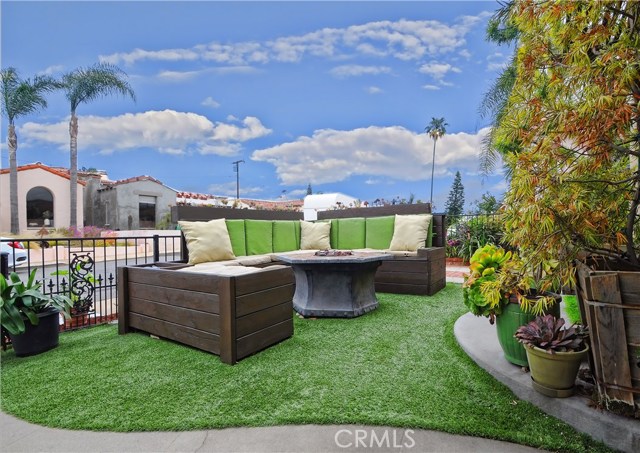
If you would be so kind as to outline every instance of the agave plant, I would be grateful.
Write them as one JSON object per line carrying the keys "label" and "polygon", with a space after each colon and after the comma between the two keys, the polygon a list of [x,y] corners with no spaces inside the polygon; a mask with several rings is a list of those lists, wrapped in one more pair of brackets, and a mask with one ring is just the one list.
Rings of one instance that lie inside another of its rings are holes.
{"label": "agave plant", "polygon": [[562,318],[556,318],[552,315],[548,314],[543,316],[538,316],[528,324],[520,327],[516,332],[515,336],[519,342],[528,347],[537,347],[544,350],[551,355],[557,352],[577,352],[585,349],[586,345],[587,330],[583,325],[575,324],[567,328],[563,328],[566,321]]}

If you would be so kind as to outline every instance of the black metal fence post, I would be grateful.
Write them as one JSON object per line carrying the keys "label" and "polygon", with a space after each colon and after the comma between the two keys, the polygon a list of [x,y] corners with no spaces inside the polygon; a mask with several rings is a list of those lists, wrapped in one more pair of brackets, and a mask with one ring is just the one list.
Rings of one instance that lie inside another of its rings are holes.
{"label": "black metal fence post", "polygon": [[155,263],[159,261],[160,259],[159,239],[159,235],[155,234],[154,236],[153,234],[153,262]]}
{"label": "black metal fence post", "polygon": [[8,277],[9,271],[9,267],[8,263],[9,253],[7,252],[4,252],[0,253],[0,272],[3,276]]}

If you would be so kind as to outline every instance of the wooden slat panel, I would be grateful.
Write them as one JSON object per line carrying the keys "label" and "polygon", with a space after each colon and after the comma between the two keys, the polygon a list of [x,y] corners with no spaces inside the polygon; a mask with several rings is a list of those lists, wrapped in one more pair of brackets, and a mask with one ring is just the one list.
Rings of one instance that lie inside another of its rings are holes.
{"label": "wooden slat panel", "polygon": [[163,286],[156,286],[131,282],[129,286],[129,293],[131,298],[141,299],[165,303],[170,305],[202,311],[209,313],[219,313],[219,296],[215,294],[184,290]]}
{"label": "wooden slat panel", "polygon": [[213,334],[149,317],[131,312],[130,319],[131,327],[165,338],[185,344],[215,354],[219,354],[219,339],[218,335]]}
{"label": "wooden slat panel", "polygon": [[[602,379],[606,383],[629,387],[631,386],[629,363],[629,358],[627,354],[627,342],[625,332],[624,316],[622,310],[617,307],[597,306],[593,307],[598,331],[602,333],[599,337],[599,350],[594,353],[599,354],[602,365]],[[617,304],[622,304],[620,290],[618,284],[618,278],[616,274],[595,275],[589,279],[594,300],[598,302]],[[609,388],[605,391],[610,399],[623,401],[633,406],[633,393]],[[613,331],[617,334],[612,335]]]}
{"label": "wooden slat panel", "polygon": [[291,300],[272,307],[237,318],[236,325],[236,334],[238,338],[243,337],[257,331],[262,330],[268,327],[285,321],[289,318],[292,323],[293,315],[293,305]]}
{"label": "wooden slat panel", "polygon": [[252,354],[276,343],[286,339],[293,335],[293,323],[291,319],[238,339],[237,344],[237,348],[238,360]]}
{"label": "wooden slat panel", "polygon": [[429,285],[411,285],[407,284],[387,283],[381,283],[375,282],[375,288],[376,292],[381,292],[399,294],[429,295],[430,290]]}
{"label": "wooden slat panel", "polygon": [[222,362],[233,365],[237,362],[236,321],[236,305],[235,301],[236,297],[236,282],[234,277],[227,277],[219,284],[220,322],[220,358]]}
{"label": "wooden slat panel", "polygon": [[246,219],[269,220],[303,220],[303,212],[277,210],[252,210],[209,207],[183,206],[174,206],[171,208],[172,218],[172,222],[177,223],[178,220],[201,221],[205,221],[222,218],[231,219]]}
{"label": "wooden slat panel", "polygon": [[283,302],[292,300],[295,290],[295,285],[290,284],[290,285],[279,286],[237,297],[236,300],[236,316],[239,317],[277,305]]}
{"label": "wooden slat panel", "polygon": [[426,273],[388,272],[383,272],[377,271],[375,278],[376,283],[391,283],[400,284],[423,285],[428,285],[429,281],[428,275]]}
{"label": "wooden slat panel", "polygon": [[288,285],[295,283],[295,278],[291,268],[281,268],[257,273],[238,276],[235,277],[236,281],[236,296],[239,296],[252,293],[263,290],[265,288]]}
{"label": "wooden slat panel", "polygon": [[169,305],[136,298],[130,298],[130,313],[136,313],[192,328],[206,332],[218,334],[220,321],[218,315]]}
{"label": "wooden slat panel", "polygon": [[403,272],[424,273],[429,271],[430,263],[423,259],[419,259],[411,260],[402,258],[404,259],[398,259],[383,261],[377,272]]}
{"label": "wooden slat panel", "polygon": [[625,305],[636,305],[640,306],[640,272],[618,272],[619,280],[619,284],[622,295],[622,300]]}
{"label": "wooden slat panel", "polygon": [[170,270],[128,267],[129,281],[159,286],[168,286],[179,289],[211,293],[218,293],[218,288],[220,277],[199,273],[178,272]]}

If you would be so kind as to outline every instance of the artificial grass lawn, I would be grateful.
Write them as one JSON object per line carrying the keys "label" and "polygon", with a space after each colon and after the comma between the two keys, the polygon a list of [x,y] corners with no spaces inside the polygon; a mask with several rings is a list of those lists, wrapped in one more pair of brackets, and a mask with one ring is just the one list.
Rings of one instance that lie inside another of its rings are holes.
{"label": "artificial grass lawn", "polygon": [[578,303],[578,298],[574,295],[564,295],[563,300],[565,311],[567,315],[567,320],[569,324],[581,323],[581,315]]}
{"label": "artificial grass lawn", "polygon": [[357,319],[295,319],[294,337],[232,366],[222,364],[216,356],[164,340],[156,340],[139,333],[118,336],[116,326],[104,326],[61,334],[59,348],[37,356],[19,359],[10,351],[2,354],[1,377],[1,409],[36,424],[62,428],[117,431],[184,430],[228,427],[294,424],[365,424],[430,429],[511,441],[552,450],[581,451],[606,451],[605,447],[514,396],[510,390],[472,362],[458,346],[453,335],[453,322],[465,312],[460,285],[450,284],[434,297],[379,294],[380,308]]}

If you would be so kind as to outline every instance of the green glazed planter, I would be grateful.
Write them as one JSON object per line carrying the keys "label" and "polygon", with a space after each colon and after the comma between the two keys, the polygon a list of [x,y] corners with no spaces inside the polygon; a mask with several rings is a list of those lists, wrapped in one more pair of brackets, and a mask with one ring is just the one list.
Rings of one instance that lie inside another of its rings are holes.
{"label": "green glazed planter", "polygon": [[[517,329],[521,326],[527,324],[535,319],[535,315],[522,312],[518,303],[512,301],[505,307],[500,315],[496,317],[496,322],[498,338],[500,344],[503,350],[506,360],[518,366],[528,366],[528,362],[526,352],[524,346],[518,342],[514,336]],[[560,296],[554,295],[557,303],[553,305],[548,312],[557,318],[560,317],[560,309],[559,302],[562,300]]]}

